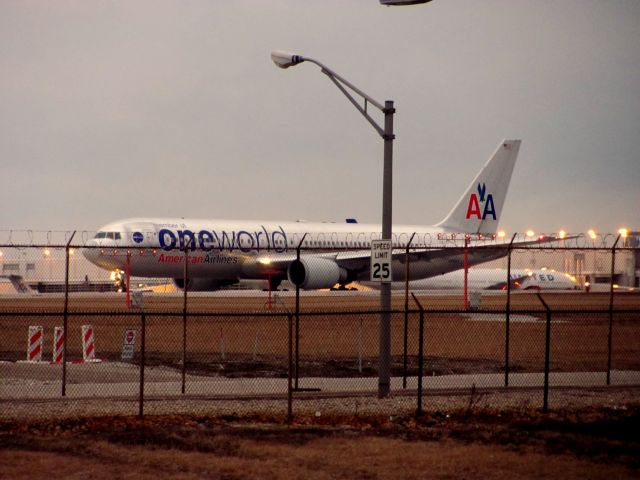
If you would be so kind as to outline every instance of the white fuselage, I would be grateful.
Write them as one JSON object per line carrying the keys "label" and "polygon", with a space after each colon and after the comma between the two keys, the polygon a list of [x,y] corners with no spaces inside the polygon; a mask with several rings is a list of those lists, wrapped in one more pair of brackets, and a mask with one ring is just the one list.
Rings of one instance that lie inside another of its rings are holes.
{"label": "white fuselage", "polygon": [[[257,257],[265,261],[294,255],[299,244],[306,255],[332,251],[351,252],[370,249],[371,240],[381,238],[380,227],[372,224],[340,223],[271,222],[194,220],[145,218],[128,220],[103,226],[98,235],[106,235],[90,240],[85,254],[93,263],[110,270],[129,270],[135,276],[177,278],[183,276],[186,260],[190,276],[227,279],[248,277],[244,274],[243,267],[247,261]],[[447,232],[443,228],[406,225],[395,226],[392,241],[394,248],[404,249],[412,236],[411,246],[416,248],[448,243],[451,247],[465,236]],[[471,242],[484,242],[484,236],[471,235]]]}

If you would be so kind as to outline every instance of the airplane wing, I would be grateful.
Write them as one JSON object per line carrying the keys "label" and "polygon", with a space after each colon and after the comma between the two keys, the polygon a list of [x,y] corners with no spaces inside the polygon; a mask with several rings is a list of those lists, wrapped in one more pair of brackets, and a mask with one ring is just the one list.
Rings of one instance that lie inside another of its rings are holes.
{"label": "airplane wing", "polygon": [[[407,260],[410,264],[410,279],[419,278],[426,278],[456,270],[464,267],[464,247],[440,247],[411,249],[407,258],[406,249],[394,249],[392,254],[393,258],[392,264],[394,273],[394,280],[404,280]],[[369,280],[369,271],[371,254],[370,250],[360,250],[356,251],[335,253],[331,254],[335,259],[336,263],[349,271],[358,273],[358,280]],[[506,243],[490,243],[468,247],[467,260],[469,267],[507,256],[510,245]],[[519,242],[514,242],[510,247],[534,246],[559,241],[557,237],[549,236],[541,239]]]}
{"label": "airplane wing", "polygon": [[[303,275],[316,277],[317,281],[306,284],[306,288],[327,288],[337,283],[347,283],[357,280],[369,280],[371,254],[370,250],[357,250],[353,251],[327,252],[310,253],[304,250],[300,256]],[[464,267],[465,248],[456,246],[412,249],[407,257],[406,249],[395,249],[392,254],[393,281],[404,280],[407,260],[410,264],[410,279],[426,278],[456,270]],[[296,253],[282,253],[248,259],[243,263],[243,277],[248,278],[265,278],[269,277],[286,279],[296,258]],[[472,266],[504,257],[508,254],[510,245],[506,242],[469,247],[467,255],[467,264]],[[549,243],[560,240],[554,236],[545,238],[513,243],[512,247],[532,246]]]}

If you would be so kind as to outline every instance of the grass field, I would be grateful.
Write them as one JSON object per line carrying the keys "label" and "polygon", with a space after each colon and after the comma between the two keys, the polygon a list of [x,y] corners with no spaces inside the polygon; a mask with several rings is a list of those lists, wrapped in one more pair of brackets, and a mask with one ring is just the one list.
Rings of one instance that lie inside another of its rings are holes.
{"label": "grass field", "polygon": [[640,463],[640,407],[636,404],[609,408],[558,410],[547,416],[534,411],[503,412],[462,410],[446,415],[437,413],[417,419],[410,417],[323,418],[290,425],[274,424],[266,417],[241,420],[226,418],[163,416],[141,420],[124,417],[106,417],[78,420],[0,423],[0,478],[123,478],[154,479],[158,477],[188,479],[214,478],[227,479],[377,479],[467,478],[502,479],[577,478],[604,479],[638,478]]}
{"label": "grass field", "polygon": [[[227,297],[199,295],[189,299],[186,339],[189,366],[205,374],[207,364],[216,364],[211,374],[217,374],[220,361],[226,363],[234,375],[250,375],[253,363],[259,358],[263,363],[277,362],[279,370],[288,353],[288,321],[284,305],[291,311],[294,307],[294,296],[281,296],[270,311],[264,307],[265,295]],[[377,296],[352,294],[304,296],[301,301],[300,342],[301,374],[324,373],[328,376],[374,375],[378,344]],[[505,314],[495,312],[504,308],[505,295],[485,295],[481,308],[495,313],[427,313],[425,319],[425,351],[428,374],[500,372],[504,369],[505,345]],[[551,370],[556,371],[604,371],[607,365],[609,324],[608,295],[575,293],[569,294],[547,293],[543,296],[555,311],[571,309],[601,309],[602,313],[554,313],[551,333]],[[100,358],[115,360],[120,356],[124,331],[128,326],[140,329],[140,314],[122,308],[123,295],[80,295],[70,300],[68,349],[70,359],[81,357],[80,325],[94,324],[97,351]],[[14,361],[25,358],[28,326],[34,324],[44,326],[44,350],[50,355],[54,326],[63,324],[61,313],[24,316],[18,312],[61,312],[63,297],[41,297],[0,299],[0,317],[3,333],[0,343],[0,360]],[[146,300],[147,355],[150,363],[176,366],[181,359],[183,332],[181,296],[154,296]],[[510,369],[515,372],[541,371],[544,359],[545,333],[544,313],[536,296],[531,294],[513,295],[512,308],[538,311],[526,316],[513,315],[510,325]],[[612,334],[612,369],[640,369],[640,313],[615,313]],[[404,300],[401,295],[394,297],[394,307],[400,310],[392,315],[392,348],[394,375],[401,368],[404,345],[404,315],[401,310]],[[452,309],[461,304],[461,295],[423,295],[420,300],[427,309]],[[407,348],[410,366],[414,374],[418,344],[418,313],[409,315]],[[640,309],[638,294],[625,294],[614,297],[616,309]],[[360,359],[366,368],[361,373],[356,367]]]}

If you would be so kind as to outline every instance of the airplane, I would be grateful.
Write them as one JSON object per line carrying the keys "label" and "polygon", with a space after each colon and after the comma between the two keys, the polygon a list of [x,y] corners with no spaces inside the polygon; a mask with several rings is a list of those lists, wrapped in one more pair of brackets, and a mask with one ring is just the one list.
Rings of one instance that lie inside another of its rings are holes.
{"label": "airplane", "polygon": [[[569,274],[546,269],[511,269],[510,274],[511,287],[515,290],[577,290],[581,288],[574,277]],[[493,269],[473,268],[468,270],[467,286],[470,291],[485,290],[507,290],[507,269]],[[409,281],[409,290],[460,290],[464,288],[464,270],[460,269],[440,275],[418,280]],[[405,290],[405,282],[392,282],[391,286],[392,290]],[[367,288],[377,288],[379,284],[374,282],[365,282],[359,282]]]}
{"label": "airplane", "polygon": [[[370,279],[371,240],[382,238],[379,224],[339,223],[279,222],[166,218],[139,218],[118,221],[101,227],[93,239],[89,240],[82,252],[89,261],[104,269],[126,271],[129,275],[139,277],[171,278],[180,289],[185,287],[185,262],[188,269],[186,288],[191,291],[210,291],[245,280],[267,280],[273,290],[285,279],[305,290],[329,288],[337,284],[342,287],[354,281]],[[427,278],[463,268],[464,259],[463,248],[433,248],[434,242],[459,246],[459,240],[467,238],[469,247],[467,261],[470,266],[507,256],[506,244],[496,242],[496,232],[521,140],[503,140],[447,216],[439,223],[431,226],[397,225],[393,227],[392,279],[404,281],[406,258],[405,247],[414,233],[409,260],[411,264],[411,279]],[[296,247],[301,247],[300,260],[296,258]]]}

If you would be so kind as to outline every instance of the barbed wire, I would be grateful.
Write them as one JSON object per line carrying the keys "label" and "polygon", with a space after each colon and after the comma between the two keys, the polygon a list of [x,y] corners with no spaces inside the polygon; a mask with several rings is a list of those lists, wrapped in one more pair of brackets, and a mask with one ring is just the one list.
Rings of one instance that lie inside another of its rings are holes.
{"label": "barbed wire", "polygon": [[[566,234],[562,238],[556,234],[536,234],[518,233],[508,236],[449,233],[443,234],[417,233],[408,246],[410,236],[405,233],[393,236],[394,248],[415,250],[420,249],[428,249],[489,247],[520,249],[524,250],[609,249],[632,249],[638,247],[636,237],[630,246],[619,233],[592,233]],[[76,231],[62,230],[0,230],[0,248],[67,248],[128,249],[151,249],[162,250],[161,246],[155,245],[129,243],[126,239],[90,242],[98,232],[89,230]],[[318,250],[355,251],[369,248],[369,241],[382,238],[380,233],[345,234],[344,232],[324,232],[322,233],[307,233],[301,250]],[[230,237],[226,245],[210,245],[210,250],[233,251],[262,250],[295,251],[304,234],[300,233],[289,234],[286,243],[279,247],[270,244],[247,247],[242,246],[238,240]],[[149,233],[157,236],[157,232],[141,232],[145,239]],[[185,249],[176,246],[177,250]]]}

